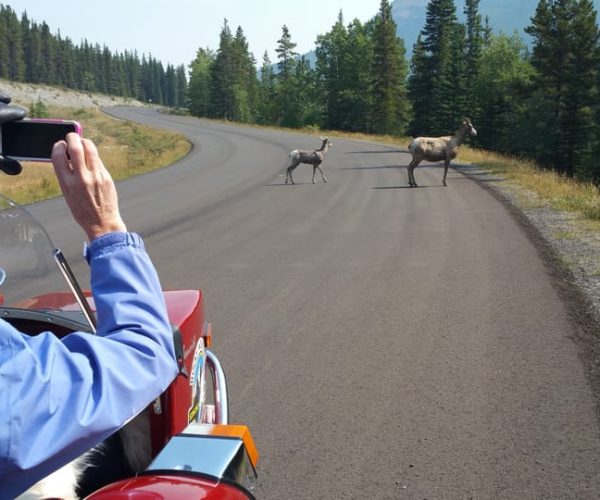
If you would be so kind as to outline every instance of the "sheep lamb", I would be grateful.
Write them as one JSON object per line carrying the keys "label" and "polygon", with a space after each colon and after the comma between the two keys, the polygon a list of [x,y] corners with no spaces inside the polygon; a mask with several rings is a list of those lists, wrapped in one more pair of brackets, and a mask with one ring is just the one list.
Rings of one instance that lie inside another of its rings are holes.
{"label": "sheep lamb", "polygon": [[317,150],[313,151],[292,150],[289,154],[291,162],[290,166],[287,168],[285,184],[292,183],[290,184],[295,184],[293,180],[292,173],[297,166],[302,163],[313,165],[312,183],[315,184],[315,175],[318,168],[324,183],[328,182],[321,167],[321,165],[329,148],[332,147],[332,142],[326,137],[321,137],[322,143],[321,147]]}

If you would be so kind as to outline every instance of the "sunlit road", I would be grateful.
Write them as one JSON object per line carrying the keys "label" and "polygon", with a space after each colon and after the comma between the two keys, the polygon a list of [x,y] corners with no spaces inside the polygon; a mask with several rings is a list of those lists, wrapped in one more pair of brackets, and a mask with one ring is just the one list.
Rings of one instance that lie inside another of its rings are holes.
{"label": "sunlit road", "polygon": [[[324,164],[329,183],[310,184],[312,168],[302,164],[295,172],[296,185],[283,185],[288,149],[319,147],[319,137],[233,126],[162,114],[152,110],[114,110],[120,117],[182,132],[195,144],[191,154],[175,166],[118,184],[122,207],[129,229],[141,232],[166,288],[200,287],[205,291],[207,315],[213,325],[215,350],[228,373],[232,420],[249,424],[261,454],[258,499],[366,498],[393,499],[600,498],[600,434],[593,391],[586,377],[577,326],[571,323],[548,270],[524,230],[500,203],[470,179],[450,170],[447,189],[441,186],[442,169],[429,165],[415,171],[419,189],[407,189],[407,155],[391,147],[365,142],[335,139]],[[82,235],[64,215],[62,199],[35,206],[69,257],[79,257]]]}

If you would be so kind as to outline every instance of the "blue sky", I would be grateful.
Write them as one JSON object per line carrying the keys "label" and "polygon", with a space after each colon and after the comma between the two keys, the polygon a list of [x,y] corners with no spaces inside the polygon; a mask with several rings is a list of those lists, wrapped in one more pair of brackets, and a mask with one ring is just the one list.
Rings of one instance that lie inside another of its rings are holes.
{"label": "blue sky", "polygon": [[[26,11],[30,19],[40,23],[45,20],[54,34],[60,30],[62,37],[68,37],[77,44],[86,38],[89,42],[108,46],[111,51],[137,50],[139,54],[151,54],[165,64],[187,65],[194,59],[198,47],[218,49],[219,35],[226,17],[233,32],[241,25],[248,40],[250,50],[260,64],[263,54],[267,50],[272,61],[276,60],[275,49],[284,24],[289,28],[293,43],[297,43],[297,52],[304,53],[314,49],[317,35],[327,32],[336,21],[341,8],[346,22],[356,18],[364,22],[374,16],[378,11],[380,0],[101,0],[0,0],[6,6],[10,6],[20,18],[22,12]],[[406,0],[422,2],[426,0]]]}

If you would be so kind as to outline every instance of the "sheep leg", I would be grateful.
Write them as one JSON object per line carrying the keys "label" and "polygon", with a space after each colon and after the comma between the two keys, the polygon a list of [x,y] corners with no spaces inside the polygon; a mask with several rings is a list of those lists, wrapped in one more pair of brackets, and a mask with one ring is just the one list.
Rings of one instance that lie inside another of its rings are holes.
{"label": "sheep leg", "polygon": [[312,183],[315,184],[315,176],[317,168],[317,165],[313,165],[313,166]]}
{"label": "sheep leg", "polygon": [[292,173],[292,171],[296,168],[298,164],[293,164],[289,166],[286,171],[286,177],[285,184],[288,184],[288,180],[291,184],[295,184],[293,180]]}
{"label": "sheep leg", "polygon": [[[327,179],[324,174],[324,172],[321,166],[319,165],[316,166],[316,167],[319,171],[320,172],[324,183],[327,183]],[[313,172],[313,180],[314,178],[314,170]]]}
{"label": "sheep leg", "polygon": [[445,163],[444,174],[442,184],[443,182],[443,186],[447,186],[446,180],[448,169],[450,162],[451,161],[445,161]]}
{"label": "sheep leg", "polygon": [[410,187],[418,187],[414,175],[414,170],[418,165],[421,162],[414,159],[413,159],[407,168],[409,184]]}

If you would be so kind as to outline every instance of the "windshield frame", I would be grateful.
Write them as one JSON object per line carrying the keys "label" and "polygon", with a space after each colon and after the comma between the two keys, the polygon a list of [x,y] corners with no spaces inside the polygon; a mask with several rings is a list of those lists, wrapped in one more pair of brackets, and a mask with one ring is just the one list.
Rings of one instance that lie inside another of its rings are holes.
{"label": "windshield frame", "polygon": [[83,292],[60,249],[56,248],[44,228],[28,210],[0,193],[0,306],[3,316],[14,316],[16,310],[41,311],[48,315],[54,313],[60,317],[67,316],[77,317],[76,323],[81,324],[81,317],[86,331],[95,332],[95,315],[90,304],[91,299],[90,294]]}

